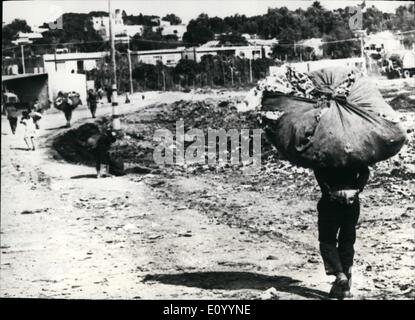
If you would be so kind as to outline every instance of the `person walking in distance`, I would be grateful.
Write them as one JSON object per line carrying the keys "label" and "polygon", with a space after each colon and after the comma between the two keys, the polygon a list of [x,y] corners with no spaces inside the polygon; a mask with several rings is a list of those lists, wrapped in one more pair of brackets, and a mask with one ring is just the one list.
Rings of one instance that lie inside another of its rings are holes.
{"label": "person walking in distance", "polygon": [[5,108],[7,116],[7,118],[9,122],[11,130],[13,135],[15,135],[17,127],[18,119],[18,111],[15,105],[11,104]]}
{"label": "person walking in distance", "polygon": [[41,112],[40,114],[41,108],[38,100],[37,98],[34,102],[33,106],[28,110],[29,114],[30,117],[32,118],[36,128],[38,131],[40,128],[39,121],[41,120],[42,116]]}
{"label": "person walking in distance", "polygon": [[[20,123],[24,125],[24,140],[27,146],[27,150],[35,150],[35,145],[34,141],[36,133],[36,128],[34,123],[32,119],[27,111],[23,111],[22,114],[22,118],[20,122]],[[31,144],[31,148],[29,142],[29,140]]]}
{"label": "person walking in distance", "polygon": [[112,99],[112,88],[109,84],[106,88],[106,92],[107,98],[108,103],[111,103],[112,102],[111,97]]}
{"label": "person walking in distance", "polygon": [[108,175],[109,171],[110,157],[109,150],[111,146],[116,140],[116,134],[109,128],[104,134],[100,134],[96,139],[95,145],[93,151],[95,158],[96,162],[96,166],[97,178],[101,178],[101,165],[104,164],[106,165],[106,172]]}
{"label": "person walking in distance", "polygon": [[87,102],[93,119],[94,118],[97,117],[95,116],[97,108],[97,94],[92,90],[94,89],[89,89],[88,92]]}
{"label": "person walking in distance", "polygon": [[322,192],[322,197],[319,202],[317,207],[318,211],[318,229],[320,246],[320,250],[325,269],[327,275],[334,275],[336,278],[330,292],[330,297],[341,299],[351,297],[350,291],[351,287],[352,269],[354,254],[354,245],[356,238],[356,227],[360,213],[359,193],[362,192],[369,178],[369,170],[366,166],[361,168],[325,169],[318,169],[314,170],[315,175]]}

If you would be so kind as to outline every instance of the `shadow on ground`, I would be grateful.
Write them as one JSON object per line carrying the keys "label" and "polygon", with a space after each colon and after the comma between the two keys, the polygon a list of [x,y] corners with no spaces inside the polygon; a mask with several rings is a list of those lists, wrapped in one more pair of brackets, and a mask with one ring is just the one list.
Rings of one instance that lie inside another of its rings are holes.
{"label": "shadow on ground", "polygon": [[67,125],[63,125],[61,126],[52,128],[44,129],[48,131],[63,129],[68,128],[69,128]]}
{"label": "shadow on ground", "polygon": [[72,176],[71,179],[97,179],[97,175],[95,174],[86,174],[82,175]]}
{"label": "shadow on ground", "polygon": [[262,274],[247,272],[195,272],[191,273],[167,274],[161,274],[147,275],[142,282],[153,281],[171,285],[179,285],[204,289],[234,290],[249,289],[259,290],[263,291],[273,287],[278,291],[290,293],[311,299],[328,299],[327,293],[319,290],[309,288],[299,285],[300,281],[286,276],[270,276]]}
{"label": "shadow on ground", "polygon": [[12,147],[14,148],[10,148],[10,150],[14,150],[25,151],[31,151],[32,149],[25,148],[21,147]]}

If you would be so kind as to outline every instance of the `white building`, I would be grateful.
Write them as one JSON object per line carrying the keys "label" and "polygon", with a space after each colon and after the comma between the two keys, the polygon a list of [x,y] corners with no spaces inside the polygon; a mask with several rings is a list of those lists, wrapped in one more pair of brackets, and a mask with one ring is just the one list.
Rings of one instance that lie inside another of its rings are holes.
{"label": "white building", "polygon": [[375,34],[371,34],[364,38],[364,49],[368,54],[372,53],[376,53],[376,52],[381,54],[386,53],[392,53],[392,52],[404,50],[404,46],[403,46],[399,36],[394,34],[390,31],[383,31]]}
{"label": "white building", "polygon": [[201,47],[186,48],[183,52],[183,59],[195,60],[196,62],[200,62],[203,56],[208,55],[218,55],[218,54],[230,56],[234,56],[247,59],[255,59],[267,57],[270,55],[270,47],[264,46],[233,46],[211,47],[205,47],[201,46]]}
{"label": "white building", "polygon": [[170,35],[174,35],[177,36],[177,37],[180,42],[183,38],[184,33],[187,31],[187,26],[183,24],[179,24],[181,25],[171,25],[161,26],[161,34],[164,36]]}
{"label": "white building", "polygon": [[[312,61],[301,62],[293,63],[288,63],[288,65],[297,71],[306,73],[329,67],[344,67],[352,69],[356,68],[364,71],[365,66],[365,62],[364,58],[359,57],[357,58],[335,59],[328,59]],[[280,71],[280,67],[272,66],[268,69],[271,75],[277,75]]]}
{"label": "white building", "polygon": [[17,45],[26,43],[30,43],[34,42],[31,40],[43,38],[42,34],[37,32],[26,33],[22,32],[18,32],[17,37],[17,39],[11,42]]}
{"label": "white building", "polygon": [[58,72],[67,73],[76,73],[85,71],[89,71],[93,69],[98,67],[100,62],[109,53],[105,52],[91,52],[85,53],[73,53],[51,54],[47,54],[43,55],[44,67],[45,72],[50,73]]}
{"label": "white building", "polygon": [[165,65],[170,67],[174,67],[182,58],[182,54],[184,50],[184,46],[179,48],[171,49],[154,50],[142,51],[131,52],[133,63],[143,62],[142,63],[157,65],[157,62],[161,62]]}
{"label": "white building", "polygon": [[[114,28],[114,36],[125,36],[132,37],[137,34],[142,35],[144,30],[144,25],[125,25],[123,21],[121,13],[118,8],[115,12],[113,24]],[[110,35],[109,16],[93,16],[91,19],[93,27],[104,39],[108,40]]]}
{"label": "white building", "polygon": [[323,55],[323,43],[322,38],[309,38],[311,39],[306,39],[301,41],[300,40],[298,44],[302,47],[308,47],[313,49],[314,54],[318,57],[322,57]]}
{"label": "white building", "polygon": [[166,21],[158,19],[157,22],[160,24],[157,26],[153,26],[152,29],[153,32],[158,32],[160,29],[161,35],[165,36],[170,35],[176,35],[179,41],[181,41],[185,32],[187,31],[187,27],[185,24],[173,25],[168,21]]}

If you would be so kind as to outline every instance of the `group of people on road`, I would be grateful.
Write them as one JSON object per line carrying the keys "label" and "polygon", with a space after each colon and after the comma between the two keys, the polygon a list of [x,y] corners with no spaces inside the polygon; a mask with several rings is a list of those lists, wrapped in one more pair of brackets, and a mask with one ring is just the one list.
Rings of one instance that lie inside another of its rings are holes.
{"label": "group of people on road", "polygon": [[21,112],[21,118],[20,122],[18,121],[20,113],[16,105],[12,104],[6,106],[5,109],[12,133],[14,135],[16,134],[18,123],[22,125],[24,129],[24,135],[23,137],[28,150],[36,150],[35,139],[40,128],[40,124],[39,123],[42,118],[42,110],[38,100],[36,99],[31,106]]}

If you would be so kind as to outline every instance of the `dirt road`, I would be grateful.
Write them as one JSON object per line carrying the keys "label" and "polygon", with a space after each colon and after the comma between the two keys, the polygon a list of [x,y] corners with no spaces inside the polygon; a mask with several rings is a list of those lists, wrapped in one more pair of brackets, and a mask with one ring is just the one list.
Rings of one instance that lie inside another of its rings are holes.
{"label": "dirt road", "polygon": [[[293,198],[293,182],[288,175],[286,181],[258,185],[257,177],[247,178],[237,174],[221,175],[207,173],[199,176],[187,175],[174,176],[138,175],[95,179],[93,168],[69,164],[55,159],[50,149],[49,138],[63,129],[63,114],[51,114],[42,119],[42,133],[39,139],[39,148],[35,152],[22,150],[24,144],[21,135],[11,136],[7,122],[2,118],[1,247],[0,297],[84,298],[101,299],[220,299],[224,298],[239,299],[325,299],[332,279],[325,276],[318,250],[315,206],[318,194],[316,184],[301,186],[310,190]],[[415,285],[413,205],[408,201],[365,207],[370,197],[379,197],[379,188],[367,191],[363,200],[364,214],[360,224],[354,284],[355,298],[413,298]],[[120,107],[120,113],[133,112],[151,101]],[[73,118],[80,123],[87,121],[88,110],[78,110]],[[183,97],[171,95],[162,98],[175,100]],[[263,293],[270,288],[275,288],[275,294]],[[109,113],[111,108],[106,106],[101,113]],[[202,95],[192,98],[203,99]]]}

